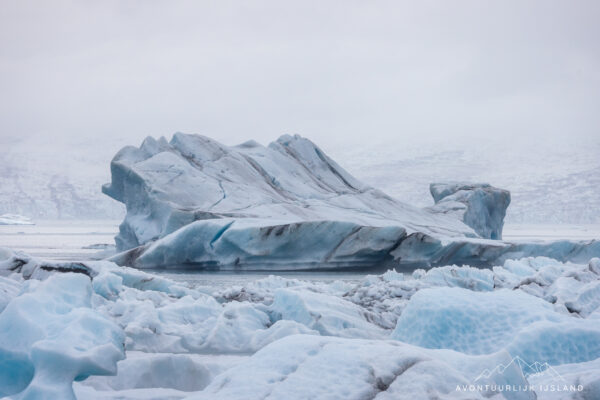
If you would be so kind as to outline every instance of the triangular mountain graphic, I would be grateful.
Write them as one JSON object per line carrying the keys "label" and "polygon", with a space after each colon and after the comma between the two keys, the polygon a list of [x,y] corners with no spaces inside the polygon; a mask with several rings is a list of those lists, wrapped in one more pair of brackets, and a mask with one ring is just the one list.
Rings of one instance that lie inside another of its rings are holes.
{"label": "triangular mountain graphic", "polygon": [[507,364],[505,365],[501,363],[491,370],[485,369],[478,375],[474,382],[476,382],[482,379],[488,379],[493,376],[503,374],[505,370],[514,364],[518,366],[523,376],[527,378],[534,375],[539,376],[547,375],[564,381],[564,378],[550,365],[546,361],[545,363],[535,362],[530,364],[517,355]]}

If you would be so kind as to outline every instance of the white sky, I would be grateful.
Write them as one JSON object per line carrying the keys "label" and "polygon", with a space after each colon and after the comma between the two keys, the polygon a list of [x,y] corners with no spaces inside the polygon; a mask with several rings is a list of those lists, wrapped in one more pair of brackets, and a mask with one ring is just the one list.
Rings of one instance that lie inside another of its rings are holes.
{"label": "white sky", "polygon": [[284,133],[300,133],[328,149],[341,143],[355,146],[366,140],[399,146],[404,143],[523,137],[586,143],[600,139],[600,1],[588,1],[305,1],[41,1],[5,0],[0,3],[0,146],[15,137],[42,135],[57,141],[101,140],[108,146],[125,141],[137,145],[146,135],[169,135],[176,131],[204,134],[231,145],[253,138],[265,144]]}

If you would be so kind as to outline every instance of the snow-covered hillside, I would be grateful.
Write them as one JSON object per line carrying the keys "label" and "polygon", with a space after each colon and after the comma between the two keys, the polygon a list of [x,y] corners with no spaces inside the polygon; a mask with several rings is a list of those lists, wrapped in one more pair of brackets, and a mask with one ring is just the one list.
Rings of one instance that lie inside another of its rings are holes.
{"label": "snow-covered hillside", "polygon": [[[345,169],[360,180],[404,202],[421,207],[433,205],[428,184],[437,181],[456,181],[487,182],[510,191],[513,198],[506,217],[506,223],[563,223],[577,224],[600,223],[600,140],[591,140],[587,143],[573,142],[568,144],[549,141],[504,141],[492,138],[481,141],[456,140],[432,143],[406,143],[402,140],[370,143],[325,143],[314,137],[321,147]],[[128,139],[104,141],[57,141],[51,138],[30,137],[26,139],[0,138],[0,213],[15,213],[37,219],[74,218],[120,218],[125,214],[122,205],[101,193],[100,186],[110,179],[109,163],[116,151],[132,141]]]}
{"label": "snow-covered hillside", "polygon": [[67,142],[37,136],[24,139],[0,138],[0,214],[6,213],[23,215],[35,219],[116,219],[122,217],[124,210],[121,204],[102,194],[100,188],[110,175],[108,164],[115,150],[111,144],[100,141],[94,142]]}
{"label": "snow-covered hillside", "polygon": [[587,224],[600,223],[600,139],[590,139],[586,142],[536,141],[532,139],[510,140],[490,137],[480,141],[458,140],[430,143],[366,143],[360,146],[342,145],[338,147],[325,148],[334,159],[360,180],[380,189],[400,200],[416,206],[428,206],[433,204],[427,183],[437,181],[455,181],[486,182],[510,191],[512,200],[506,216],[506,223],[556,223]]}

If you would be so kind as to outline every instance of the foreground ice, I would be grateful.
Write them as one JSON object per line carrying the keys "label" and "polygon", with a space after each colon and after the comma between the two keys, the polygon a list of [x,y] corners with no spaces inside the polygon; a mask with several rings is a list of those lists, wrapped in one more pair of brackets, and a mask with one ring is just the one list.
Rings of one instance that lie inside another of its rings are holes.
{"label": "foreground ice", "polygon": [[4,214],[0,215],[0,225],[35,225],[33,221],[30,218],[23,216],[15,214]]}
{"label": "foreground ice", "polygon": [[[392,341],[372,341],[357,339],[351,340],[331,337],[291,336],[266,347],[242,364],[220,375],[200,394],[191,396],[189,400],[266,399],[375,399],[380,400],[461,398],[484,399],[485,393],[468,393],[463,397],[456,389],[457,385],[469,385],[472,377],[491,364],[510,363],[510,357],[506,354],[498,354],[488,357],[471,357],[458,353],[440,350],[428,350]],[[526,385],[526,381],[517,366],[512,366],[501,376],[495,376],[485,384],[501,385],[509,381],[514,385]],[[535,399],[533,393],[522,392],[508,395],[506,399]]]}
{"label": "foreground ice", "polygon": [[[391,270],[382,275],[368,275],[359,283],[336,282],[326,283],[272,276],[242,285],[219,289],[195,288],[138,270],[103,261],[82,262],[48,262],[0,248],[0,374],[2,394],[20,398],[70,398],[73,390],[80,399],[222,399],[303,398],[344,399],[483,398],[506,399],[599,398],[600,386],[600,258],[584,264],[563,263],[542,257],[508,261],[491,269],[447,266],[403,274]],[[555,397],[545,387],[561,384],[561,397]]]}
{"label": "foreground ice", "polygon": [[75,399],[71,384],[75,380],[82,380],[91,375],[109,375],[117,373],[116,362],[124,357],[123,341],[124,335],[121,329],[113,322],[91,309],[92,286],[89,278],[79,274],[54,275],[43,281],[30,280],[23,284],[20,293],[5,308],[0,315],[0,396],[19,394],[14,398],[31,399],[41,398],[48,399]]}

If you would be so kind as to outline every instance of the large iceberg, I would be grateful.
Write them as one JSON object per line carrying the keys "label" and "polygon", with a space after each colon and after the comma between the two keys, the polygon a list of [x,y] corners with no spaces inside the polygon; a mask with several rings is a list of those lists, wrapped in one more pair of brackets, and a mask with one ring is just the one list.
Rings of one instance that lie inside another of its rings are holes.
{"label": "large iceberg", "polygon": [[191,265],[214,268],[310,269],[347,267],[444,265],[450,263],[492,265],[510,258],[545,255],[562,260],[585,261],[600,254],[600,244],[596,241],[579,243],[569,242],[526,244],[497,241],[501,236],[503,218],[510,199],[508,192],[485,185],[434,185],[431,190],[438,203],[433,207],[421,209],[405,204],[357,180],[326,155],[319,147],[303,137],[284,135],[266,147],[252,141],[236,146],[226,146],[206,137],[176,133],[171,140],[147,138],[140,147],[124,147],[111,162],[112,182],[103,186],[103,192],[126,205],[127,213],[116,239],[118,254],[112,260],[122,264],[145,268]]}
{"label": "large iceberg", "polygon": [[111,164],[112,182],[103,187],[103,192],[127,205],[127,214],[116,240],[118,250],[136,249],[128,254],[127,259],[142,267],[160,266],[169,264],[228,265],[302,264],[306,265],[323,264],[352,266],[373,264],[388,261],[390,252],[409,234],[420,232],[437,237],[477,237],[473,230],[455,218],[416,208],[397,201],[357,180],[345,171],[309,140],[296,136],[283,136],[266,148],[252,141],[231,148],[203,136],[177,133],[171,140],[146,138],[140,148],[126,147],[117,154]]}

